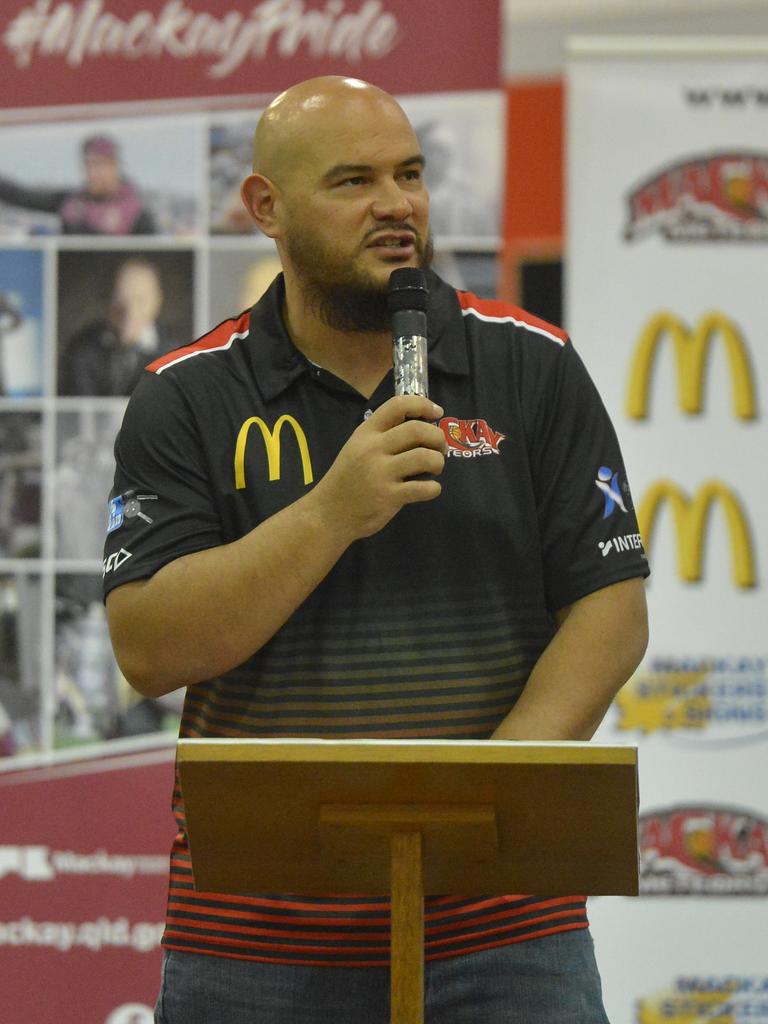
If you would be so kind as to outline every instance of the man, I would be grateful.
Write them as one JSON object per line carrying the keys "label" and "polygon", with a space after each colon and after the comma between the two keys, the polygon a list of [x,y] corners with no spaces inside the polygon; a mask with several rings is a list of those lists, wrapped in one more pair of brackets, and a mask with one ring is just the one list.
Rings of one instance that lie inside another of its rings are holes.
{"label": "man", "polygon": [[119,267],[115,276],[108,315],[83,327],[67,342],[61,355],[59,373],[59,394],[64,395],[123,396],[131,393],[144,367],[151,358],[167,351],[172,345],[158,320],[163,304],[162,286],[156,265],[141,257],[128,257]]}
{"label": "man", "polygon": [[30,188],[0,177],[0,200],[10,205],[59,215],[62,234],[130,235],[155,233],[157,229],[152,215],[145,205],[134,185],[122,173],[118,144],[109,135],[99,134],[86,138],[82,146],[83,167],[85,180],[84,187],[75,190],[63,189]]}
{"label": "man", "polygon": [[[134,393],[116,447],[117,468],[105,562],[108,617],[116,656],[128,680],[147,697],[187,686],[183,736],[444,737],[532,740],[589,738],[645,649],[644,557],[634,548],[605,558],[599,543],[638,530],[631,510],[603,520],[604,496],[593,484],[598,467],[610,466],[624,478],[616,439],[593,386],[563,333],[508,305],[457,292],[429,273],[430,398],[394,395],[386,290],[393,269],[429,265],[431,249],[422,156],[413,129],[392,97],[358,80],[324,76],[287,89],[264,113],[256,130],[254,172],[243,184],[243,199],[258,227],[276,243],[284,272],[252,310],[152,364]],[[179,792],[174,803],[180,829],[172,856],[160,1022],[387,1022],[388,906],[380,897],[283,895],[231,896],[194,890]],[[426,901],[427,1020],[444,1024],[508,1021],[587,1024],[605,1021],[583,899],[510,895],[483,899],[449,895]]]}

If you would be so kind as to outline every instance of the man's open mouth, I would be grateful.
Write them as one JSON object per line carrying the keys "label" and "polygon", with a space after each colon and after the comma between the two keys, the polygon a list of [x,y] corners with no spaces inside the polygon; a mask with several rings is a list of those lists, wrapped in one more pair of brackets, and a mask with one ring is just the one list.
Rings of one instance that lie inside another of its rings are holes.
{"label": "man's open mouth", "polygon": [[379,235],[369,242],[368,247],[376,248],[399,249],[412,248],[415,244],[415,235],[409,232],[398,232]]}

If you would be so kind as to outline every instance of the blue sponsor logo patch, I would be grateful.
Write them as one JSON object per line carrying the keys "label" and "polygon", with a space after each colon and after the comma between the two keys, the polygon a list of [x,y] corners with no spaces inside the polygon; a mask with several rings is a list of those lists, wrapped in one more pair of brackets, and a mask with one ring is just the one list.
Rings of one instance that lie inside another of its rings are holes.
{"label": "blue sponsor logo patch", "polygon": [[618,507],[625,514],[627,510],[622,494],[622,487],[620,486],[618,473],[614,473],[610,467],[600,466],[595,484],[602,493],[605,501],[603,519],[610,517]]}
{"label": "blue sponsor logo patch", "polygon": [[107,533],[109,534],[115,531],[123,524],[125,516],[124,511],[123,497],[119,496],[110,500],[108,504],[108,520]]}

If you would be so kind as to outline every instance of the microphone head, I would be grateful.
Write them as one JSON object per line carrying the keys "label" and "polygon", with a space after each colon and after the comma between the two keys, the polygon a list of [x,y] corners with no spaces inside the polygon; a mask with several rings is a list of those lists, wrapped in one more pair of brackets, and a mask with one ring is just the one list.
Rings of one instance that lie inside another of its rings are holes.
{"label": "microphone head", "polygon": [[387,304],[390,313],[408,309],[426,312],[428,304],[428,289],[424,272],[418,268],[403,267],[395,270],[389,276]]}

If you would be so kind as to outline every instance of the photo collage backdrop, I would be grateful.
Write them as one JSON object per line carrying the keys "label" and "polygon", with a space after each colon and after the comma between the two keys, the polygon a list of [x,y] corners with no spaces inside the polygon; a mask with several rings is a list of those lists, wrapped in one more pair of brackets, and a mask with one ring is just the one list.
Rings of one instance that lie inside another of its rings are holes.
{"label": "photo collage backdrop", "polygon": [[[102,551],[113,470],[113,445],[130,392],[147,363],[253,304],[280,270],[273,243],[255,231],[239,200],[239,185],[250,169],[252,137],[260,109],[0,127],[0,767],[22,766],[76,753],[139,747],[175,737],[183,690],[158,701],[145,700],[128,686],[112,656],[101,593]],[[457,287],[488,297],[496,295],[504,142],[503,94],[495,90],[401,98],[426,155],[435,243],[435,270]],[[94,203],[100,190],[114,198]]]}

